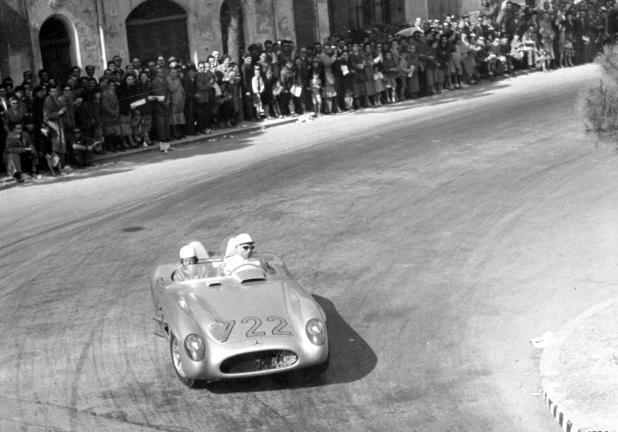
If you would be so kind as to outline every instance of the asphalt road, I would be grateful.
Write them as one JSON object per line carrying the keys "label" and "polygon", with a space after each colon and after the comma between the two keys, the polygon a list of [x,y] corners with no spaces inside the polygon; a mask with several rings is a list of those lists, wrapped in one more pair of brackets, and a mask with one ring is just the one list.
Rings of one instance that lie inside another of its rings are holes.
{"label": "asphalt road", "polygon": [[[615,261],[618,170],[615,150],[586,134],[575,104],[579,90],[598,76],[593,65],[495,82],[429,99],[275,128],[252,134],[185,146],[170,154],[141,154],[50,183],[0,190],[0,324],[0,431],[474,431],[560,431],[546,410],[539,389],[538,352],[527,342],[599,301],[609,298],[618,277]],[[274,378],[217,384],[205,389],[189,390],[174,377],[165,340],[155,337],[148,278],[156,263],[177,260],[178,247],[195,238],[217,251],[226,235],[250,231],[260,250],[278,253],[306,290],[315,294],[328,313],[332,352],[331,367],[320,384],[305,386]]]}

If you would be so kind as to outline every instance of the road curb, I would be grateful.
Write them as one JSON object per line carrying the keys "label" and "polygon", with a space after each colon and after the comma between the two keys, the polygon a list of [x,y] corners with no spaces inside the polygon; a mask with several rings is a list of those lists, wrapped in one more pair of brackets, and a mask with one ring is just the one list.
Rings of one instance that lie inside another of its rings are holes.
{"label": "road curb", "polygon": [[[289,117],[289,118],[269,120],[255,124],[251,123],[247,126],[239,126],[227,129],[216,130],[209,134],[201,134],[187,137],[173,142],[173,146],[181,146],[193,143],[199,141],[205,141],[205,143],[214,138],[219,138],[234,135],[240,135],[259,131],[278,126],[304,121],[303,117]],[[140,147],[133,149],[100,155],[96,155],[92,160],[94,164],[147,152],[155,151],[159,151],[158,145],[154,144],[147,147]],[[0,190],[11,188],[24,183],[19,183],[10,177],[0,178]]]}
{"label": "road curb", "polygon": [[545,402],[551,414],[565,432],[618,432],[618,424],[612,429],[607,429],[608,425],[598,425],[598,427],[591,427],[581,423],[585,416],[575,408],[571,408],[572,402],[565,394],[556,389],[558,384],[560,356],[567,341],[576,329],[582,325],[585,321],[618,302],[618,297],[596,304],[570,320],[560,328],[550,340],[542,352],[539,365],[541,380],[541,387]]}
{"label": "road curb", "polygon": [[[278,119],[250,125],[245,127],[236,127],[227,129],[215,130],[209,134],[200,134],[186,137],[180,140],[173,141],[173,146],[180,146],[204,140],[207,142],[211,139],[232,135],[244,134],[258,131],[299,121],[299,117],[294,117],[290,118]],[[104,155],[95,156],[92,161],[96,163],[112,159],[116,159],[135,154],[153,151],[159,151],[158,145],[152,144],[151,146],[138,148],[120,152],[112,153],[108,153]]]}
{"label": "road curb", "polygon": [[578,432],[584,430],[574,425],[573,421],[568,417],[550,397],[547,392],[543,391],[544,399],[546,403],[551,414],[565,432]]}

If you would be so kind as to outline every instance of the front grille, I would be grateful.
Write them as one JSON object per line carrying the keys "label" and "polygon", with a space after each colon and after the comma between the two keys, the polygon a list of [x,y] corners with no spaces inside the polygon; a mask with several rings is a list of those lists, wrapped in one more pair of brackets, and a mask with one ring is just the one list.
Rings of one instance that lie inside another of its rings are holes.
{"label": "front grille", "polygon": [[223,361],[220,367],[221,373],[232,374],[236,374],[286,368],[292,366],[298,362],[298,357],[294,352],[286,350],[267,350],[242,354],[231,357]]}

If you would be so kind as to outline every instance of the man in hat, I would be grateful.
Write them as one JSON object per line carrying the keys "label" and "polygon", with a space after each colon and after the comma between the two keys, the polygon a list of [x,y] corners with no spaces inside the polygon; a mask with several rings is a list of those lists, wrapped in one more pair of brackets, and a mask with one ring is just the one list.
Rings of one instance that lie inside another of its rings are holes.
{"label": "man in hat", "polygon": [[33,177],[37,175],[38,158],[36,149],[33,144],[28,133],[24,131],[24,127],[22,122],[15,122],[10,127],[4,150],[4,158],[6,165],[6,170],[8,174],[13,176],[19,183],[24,181],[22,173],[22,163],[29,162]]}

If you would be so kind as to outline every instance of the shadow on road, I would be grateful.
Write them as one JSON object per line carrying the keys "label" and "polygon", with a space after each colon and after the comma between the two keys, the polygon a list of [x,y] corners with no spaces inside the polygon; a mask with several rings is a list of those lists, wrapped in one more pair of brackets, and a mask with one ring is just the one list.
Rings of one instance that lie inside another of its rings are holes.
{"label": "shadow on road", "polygon": [[95,160],[91,166],[84,169],[75,169],[70,173],[52,177],[46,174],[42,180],[29,181],[24,184],[9,184],[0,186],[0,190],[10,187],[34,187],[56,183],[67,183],[87,178],[93,178],[130,171],[138,166],[147,165],[173,160],[189,158],[198,155],[205,155],[238,150],[254,145],[256,134],[261,134],[261,131],[237,134],[223,135],[187,143],[175,143],[180,146],[175,150],[167,153],[163,153],[156,150],[119,152],[117,158],[99,160]]}
{"label": "shadow on road", "polygon": [[419,97],[421,98],[410,99],[392,104],[387,104],[377,109],[373,108],[362,108],[353,112],[355,115],[362,114],[370,114],[382,112],[388,113],[396,111],[402,111],[420,107],[445,105],[463,100],[477,99],[490,96],[494,91],[511,86],[502,80],[496,80],[494,81],[485,81],[479,84],[462,89],[447,91],[437,95]]}
{"label": "shadow on road", "polygon": [[148,159],[135,161],[136,165],[148,163],[147,164],[191,157],[197,154],[202,155],[216,154],[218,153],[239,150],[253,145],[252,141],[255,139],[256,135],[262,132],[253,132],[236,134],[232,133],[224,135],[220,135],[210,138],[205,135],[203,139],[184,143],[171,143],[176,146],[175,150],[165,153],[156,150],[145,153],[141,152],[131,154],[127,154],[122,158],[125,160],[137,159],[138,157],[148,155]]}
{"label": "shadow on road", "polygon": [[357,381],[370,374],[377,364],[378,359],[375,353],[367,343],[339,314],[331,301],[323,297],[314,295],[315,300],[321,305],[327,316],[327,324],[331,355],[329,368],[323,376],[310,379],[304,379],[295,374],[276,374],[268,376],[247,379],[229,380],[205,384],[200,388],[207,388],[210,392],[223,394],[228,393],[251,392],[313,387]]}
{"label": "shadow on road", "polygon": [[[181,142],[171,143],[178,145],[177,150],[166,153],[153,150],[147,152],[134,150],[123,153],[118,153],[119,158],[111,160],[107,159],[95,160],[92,167],[87,169],[77,169],[71,174],[59,177],[47,178],[42,181],[30,182],[21,187],[32,187],[52,183],[65,183],[86,178],[98,177],[132,170],[136,166],[187,158],[197,155],[206,155],[239,150],[254,145],[255,138],[263,133],[263,129],[249,131],[237,130],[231,130],[227,133],[213,136],[204,135],[201,139],[185,143]],[[394,104],[387,104],[378,109],[370,108],[363,108],[349,113],[355,115],[397,112],[419,107],[443,105],[463,100],[483,98],[490,95],[496,90],[510,86],[505,80],[511,78],[507,76],[492,80],[486,80],[478,84],[459,90],[446,91],[441,94],[402,101]],[[0,187],[2,189],[15,186],[15,184]]]}

